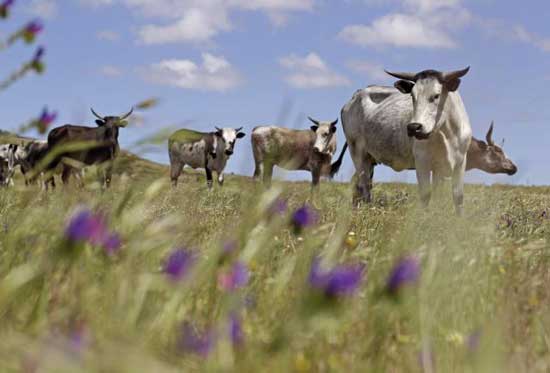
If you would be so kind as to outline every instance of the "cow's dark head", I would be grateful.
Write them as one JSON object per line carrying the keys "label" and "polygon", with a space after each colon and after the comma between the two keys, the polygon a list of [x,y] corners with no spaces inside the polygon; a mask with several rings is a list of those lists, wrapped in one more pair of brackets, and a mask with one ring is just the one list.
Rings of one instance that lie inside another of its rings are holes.
{"label": "cow's dark head", "polygon": [[237,129],[229,128],[220,128],[216,127],[215,126],[216,130],[215,134],[217,138],[217,146],[221,146],[223,148],[219,151],[225,153],[226,156],[231,156],[233,153],[236,140],[245,137],[245,133],[241,132],[243,126]]}
{"label": "cow's dark head", "polygon": [[503,150],[502,147],[494,143],[493,136],[494,125],[492,122],[486,136],[486,143],[479,140],[472,140],[474,143],[470,147],[472,150],[468,152],[468,162],[472,168],[477,168],[492,174],[503,174],[513,175],[517,173],[518,168],[507,156]]}
{"label": "cow's dark head", "polygon": [[326,155],[332,155],[336,148],[336,135],[338,119],[334,121],[330,122],[324,122],[318,121],[310,117],[307,118],[315,125],[310,127],[313,132],[315,132],[316,136],[313,148],[314,153]]}
{"label": "cow's dark head", "polygon": [[420,140],[428,139],[431,134],[439,128],[446,119],[445,110],[445,105],[449,92],[455,92],[459,87],[461,82],[461,78],[469,72],[469,66],[466,69],[449,72],[443,72],[432,70],[426,70],[419,73],[405,73],[401,72],[397,73],[385,71],[390,75],[399,79],[394,85],[400,92],[411,95],[413,102],[413,113],[411,121],[407,127],[409,137],[414,137]]}
{"label": "cow's dark head", "polygon": [[126,119],[133,113],[133,108],[127,113],[121,116],[107,116],[103,117],[96,113],[92,107],[91,111],[96,118],[96,122],[97,126],[102,127],[126,127],[128,123]]}

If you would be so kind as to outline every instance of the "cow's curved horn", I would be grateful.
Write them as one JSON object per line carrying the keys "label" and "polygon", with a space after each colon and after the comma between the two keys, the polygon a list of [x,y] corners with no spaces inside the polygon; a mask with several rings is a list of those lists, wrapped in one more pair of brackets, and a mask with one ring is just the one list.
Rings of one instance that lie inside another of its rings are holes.
{"label": "cow's curved horn", "polygon": [[243,128],[244,127],[242,127],[239,128],[235,130],[238,134]]}
{"label": "cow's curved horn", "polygon": [[387,70],[384,70],[386,73],[398,79],[407,80],[407,81],[416,82],[416,73],[398,72],[391,72]]}
{"label": "cow's curved horn", "polygon": [[104,120],[104,118],[95,112],[93,108],[91,108],[91,111],[95,117],[96,116],[98,119],[103,120]]}
{"label": "cow's curved horn", "polygon": [[215,129],[220,132],[223,132],[223,130],[216,126],[215,125]]}
{"label": "cow's curved horn", "polygon": [[133,112],[134,108],[132,107],[130,111],[126,114],[120,117],[120,120],[123,120],[129,117]]}
{"label": "cow's curved horn", "polygon": [[308,116],[308,119],[313,123],[318,126],[320,125],[319,121],[316,120]]}
{"label": "cow's curved horn", "polygon": [[494,121],[492,121],[489,129],[486,136],[486,140],[488,145],[494,145],[493,136],[494,125]]}
{"label": "cow's curved horn", "polygon": [[331,121],[331,126],[332,126],[336,125],[339,121],[339,119],[334,120],[332,123]]}
{"label": "cow's curved horn", "polygon": [[443,73],[442,76],[443,81],[451,81],[457,79],[458,79],[464,76],[469,72],[470,68],[470,66],[467,67],[467,68],[450,72]]}

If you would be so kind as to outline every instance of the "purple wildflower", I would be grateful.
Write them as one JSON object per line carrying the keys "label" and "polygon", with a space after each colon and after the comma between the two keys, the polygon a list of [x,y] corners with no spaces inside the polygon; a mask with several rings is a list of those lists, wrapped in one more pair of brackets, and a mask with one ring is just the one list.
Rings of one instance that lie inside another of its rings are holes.
{"label": "purple wildflower", "polygon": [[232,314],[229,319],[229,336],[232,343],[235,347],[241,347],[244,341],[244,335],[242,327],[242,322],[240,317],[236,314]]}
{"label": "purple wildflower", "polygon": [[110,233],[104,240],[102,244],[103,248],[104,248],[107,255],[111,256],[115,254],[120,249],[121,245],[121,241],[120,236],[116,233]]}
{"label": "purple wildflower", "polygon": [[0,4],[0,18],[7,18],[9,14],[10,7],[14,4],[15,0],[5,0],[1,3]]}
{"label": "purple wildflower", "polygon": [[112,255],[121,247],[121,241],[118,234],[109,232],[104,216],[101,214],[90,211],[92,210],[85,209],[74,214],[70,219],[65,230],[65,235],[71,242],[87,242],[95,246],[102,246],[108,255]]}
{"label": "purple wildflower", "polygon": [[287,201],[281,198],[277,198],[270,207],[268,211],[268,212],[270,216],[279,215],[283,215],[286,213],[288,206]]}
{"label": "purple wildflower", "polygon": [[226,242],[225,242],[222,249],[222,255],[225,256],[229,255],[236,251],[236,250],[238,246],[237,242],[233,240],[231,240]]}
{"label": "purple wildflower", "polygon": [[36,51],[33,57],[29,64],[30,68],[35,70],[39,74],[43,72],[45,67],[43,62],[42,59],[45,53],[45,48],[41,45]]}
{"label": "purple wildflower", "polygon": [[49,112],[47,107],[45,107],[42,112],[39,118],[36,120],[34,125],[41,134],[47,133],[46,132],[52,123],[56,120],[57,116],[57,112]]}
{"label": "purple wildflower", "polygon": [[34,21],[29,22],[24,28],[22,32],[23,39],[28,43],[32,43],[36,37],[44,28],[43,24],[38,20],[34,20]]}
{"label": "purple wildflower", "polygon": [[318,213],[308,205],[304,205],[298,209],[293,213],[292,218],[292,224],[294,228],[296,233],[299,233],[303,229],[313,225],[317,223],[318,219]]}
{"label": "purple wildflower", "polygon": [[206,358],[212,350],[215,344],[216,337],[214,331],[210,330],[206,330],[201,333],[196,330],[189,322],[183,322],[181,337],[179,343],[180,347],[184,352],[196,354],[204,358]]}
{"label": "purple wildflower", "polygon": [[315,258],[312,263],[312,264],[309,276],[309,283],[312,288],[322,291],[327,297],[333,298],[351,295],[356,292],[359,287],[365,271],[365,266],[362,264],[344,265],[340,265],[330,269],[324,270],[321,266],[321,262],[319,258]]}
{"label": "purple wildflower", "polygon": [[417,257],[410,256],[402,259],[395,265],[387,280],[386,289],[391,294],[397,294],[402,287],[409,284],[415,283],[418,279],[420,275],[420,265]]}
{"label": "purple wildflower", "polygon": [[74,354],[79,355],[85,350],[88,344],[89,339],[89,335],[88,330],[84,322],[79,322],[69,334],[69,348]]}
{"label": "purple wildflower", "polygon": [[102,218],[98,215],[89,210],[83,210],[73,215],[73,216],[70,220],[65,231],[66,237],[72,241],[90,241],[91,243],[98,244],[106,229]]}
{"label": "purple wildflower", "polygon": [[469,352],[476,352],[479,348],[482,334],[481,330],[477,330],[475,331],[469,335],[466,341],[466,345],[468,349]]}
{"label": "purple wildflower", "polygon": [[546,210],[544,210],[541,214],[541,218],[544,218],[542,219],[548,218],[548,215]]}
{"label": "purple wildflower", "polygon": [[164,266],[164,273],[172,280],[176,282],[182,280],[186,276],[187,276],[195,260],[195,256],[192,252],[185,249],[178,249],[173,252],[170,255],[167,259]]}
{"label": "purple wildflower", "polygon": [[234,291],[245,286],[248,282],[249,278],[249,274],[248,269],[246,265],[240,262],[236,262],[229,271],[224,273],[220,273],[218,280],[218,284],[221,289],[228,291]]}

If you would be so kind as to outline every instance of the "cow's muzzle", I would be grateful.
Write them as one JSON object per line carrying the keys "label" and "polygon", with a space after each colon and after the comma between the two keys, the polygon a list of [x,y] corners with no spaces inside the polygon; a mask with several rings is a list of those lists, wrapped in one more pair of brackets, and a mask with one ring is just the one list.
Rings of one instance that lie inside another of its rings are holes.
{"label": "cow's muzzle", "polygon": [[424,128],[422,124],[418,123],[411,123],[407,125],[407,132],[409,137],[414,137],[417,139],[422,140],[427,139],[430,137],[430,133],[428,133],[424,132]]}
{"label": "cow's muzzle", "polygon": [[226,150],[225,153],[227,156],[231,156],[233,153],[233,151],[231,150]]}
{"label": "cow's muzzle", "polygon": [[517,166],[513,164],[511,166],[506,168],[506,173],[510,176],[512,176],[516,174],[518,170]]}

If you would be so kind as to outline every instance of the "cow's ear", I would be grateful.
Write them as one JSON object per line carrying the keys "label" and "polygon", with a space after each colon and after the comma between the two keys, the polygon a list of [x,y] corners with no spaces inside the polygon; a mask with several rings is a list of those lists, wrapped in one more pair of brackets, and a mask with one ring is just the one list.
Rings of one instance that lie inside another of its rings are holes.
{"label": "cow's ear", "polygon": [[236,137],[239,139],[241,139],[245,137],[246,136],[245,133],[241,132],[240,132],[238,133],[237,133]]}
{"label": "cow's ear", "polygon": [[447,82],[445,84],[446,89],[450,92],[455,92],[459,87],[461,83],[461,79],[457,78],[458,79],[454,79]]}
{"label": "cow's ear", "polygon": [[309,128],[314,132],[316,132],[318,130],[318,126],[314,125]]}
{"label": "cow's ear", "polygon": [[394,87],[404,94],[409,94],[411,93],[415,83],[409,81],[403,80],[398,80],[398,81],[394,83]]}
{"label": "cow's ear", "polygon": [[105,121],[101,120],[97,120],[95,121],[96,125],[100,127],[105,126]]}
{"label": "cow's ear", "polygon": [[223,138],[223,132],[221,130],[217,130],[215,133],[216,136],[221,138],[222,136]]}

